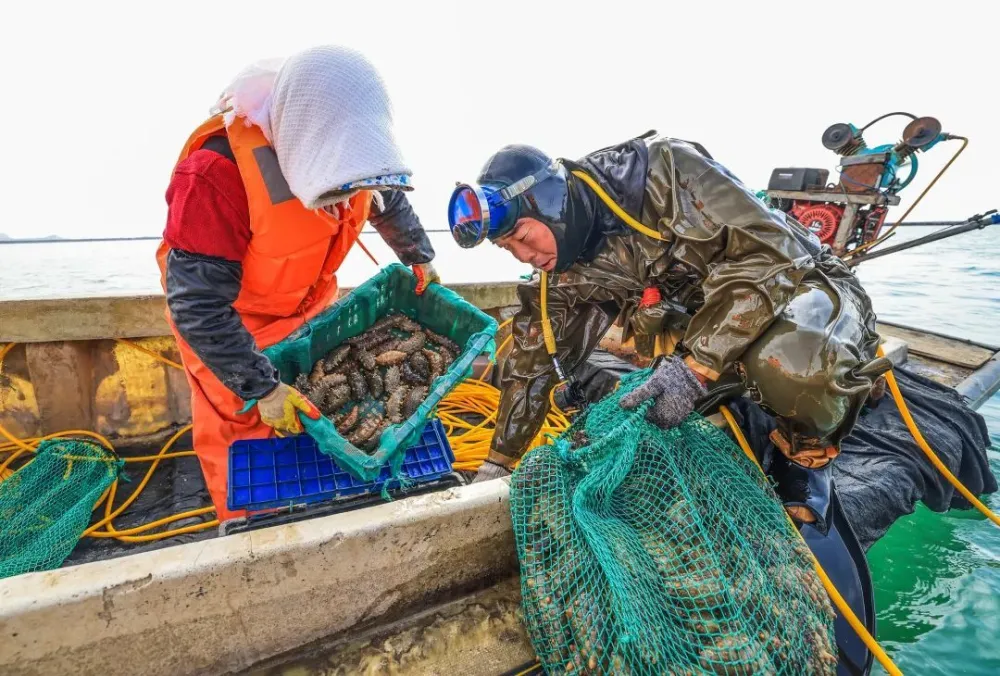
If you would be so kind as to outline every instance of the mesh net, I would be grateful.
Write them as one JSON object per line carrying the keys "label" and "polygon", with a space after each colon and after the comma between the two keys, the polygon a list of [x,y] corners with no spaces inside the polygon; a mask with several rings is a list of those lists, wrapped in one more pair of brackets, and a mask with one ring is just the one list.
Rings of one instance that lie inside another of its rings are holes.
{"label": "mesh net", "polygon": [[84,441],[59,439],[41,442],[33,460],[0,483],[0,578],[59,567],[71,553],[88,525],[95,503],[118,476],[123,462],[96,444]]}
{"label": "mesh net", "polygon": [[694,414],[678,428],[664,432],[644,420],[648,404],[628,413],[618,406],[619,397],[649,376],[648,370],[626,375],[619,390],[595,405],[561,437],[527,455],[512,477],[511,508],[520,564],[525,620],[539,659],[549,673],[630,674],[824,674],[836,672],[832,607],[812,566],[808,550],[789,524],[778,499],[753,463],[715,426]]}
{"label": "mesh net", "polygon": [[421,295],[416,295],[414,275],[400,264],[391,264],[352,291],[350,295],[308,322],[303,329],[264,351],[286,382],[291,383],[301,373],[308,373],[316,362],[333,348],[362,333],[383,317],[395,313],[403,313],[429,329],[448,338],[461,346],[462,351],[444,374],[432,383],[427,397],[403,423],[389,426],[381,435],[377,450],[366,453],[346,440],[327,417],[314,420],[301,418],[306,432],[315,439],[320,450],[334,460],[338,466],[364,482],[376,479],[385,465],[389,464],[392,476],[399,480],[404,450],[417,441],[431,412],[444,396],[472,372],[473,361],[482,353],[492,355],[497,322],[453,291],[433,284]]}

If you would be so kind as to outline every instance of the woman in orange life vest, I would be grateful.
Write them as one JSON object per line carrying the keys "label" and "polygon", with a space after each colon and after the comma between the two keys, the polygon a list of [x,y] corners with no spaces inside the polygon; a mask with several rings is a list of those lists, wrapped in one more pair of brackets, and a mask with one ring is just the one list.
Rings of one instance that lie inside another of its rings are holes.
{"label": "woman in orange life vest", "polygon": [[195,449],[220,520],[239,515],[226,509],[228,447],[235,440],[302,431],[297,412],[318,417],[317,409],[280,377],[261,350],[281,340],[337,299],[336,272],[366,221],[371,223],[404,264],[412,266],[419,294],[438,278],[431,264],[435,251],[405,196],[411,175],[395,144],[389,100],[377,71],[361,54],[340,47],[319,47],[291,56],[282,64],[258,64],[241,73],[223,95],[215,115],[195,131],[184,146],[167,192],[168,219],[157,257],[171,322],[191,387]]}

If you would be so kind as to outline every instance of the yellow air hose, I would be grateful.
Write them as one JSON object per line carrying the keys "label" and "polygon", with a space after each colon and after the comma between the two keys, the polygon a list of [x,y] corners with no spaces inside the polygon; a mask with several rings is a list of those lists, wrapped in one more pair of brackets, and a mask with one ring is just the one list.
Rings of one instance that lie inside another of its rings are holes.
{"label": "yellow air hose", "polygon": [[[97,538],[112,538],[127,542],[146,542],[159,540],[185,533],[196,532],[216,527],[220,523],[215,519],[172,530],[151,533],[147,532],[165,525],[185,519],[212,513],[216,510],[211,506],[187,511],[148,523],[122,530],[115,529],[112,522],[134,503],[146,486],[162,460],[194,456],[194,451],[182,451],[168,452],[181,436],[191,429],[191,425],[187,425],[176,432],[155,455],[122,458],[127,463],[152,462],[136,489],[120,506],[113,507],[118,485],[117,479],[93,506],[95,512],[104,504],[105,516],[84,531],[85,536]],[[0,444],[0,453],[9,452],[8,456],[0,465],[0,482],[6,477],[8,469],[18,459],[26,455],[34,454],[41,442],[56,438],[75,437],[89,437],[110,451],[115,452],[113,444],[101,434],[85,430],[69,430],[29,439],[18,439],[0,424],[0,435],[8,440]],[[128,340],[119,339],[120,342],[148,355],[152,358],[174,368],[183,368],[179,364]],[[16,343],[10,343],[0,349],[0,370],[6,356]]]}
{"label": "yellow air hose", "polygon": [[[630,227],[639,232],[657,240],[666,241],[666,239],[657,231],[644,225],[626,212],[612,199],[590,175],[581,170],[575,170],[570,173],[589,186],[613,213]],[[674,208],[675,212],[677,211],[675,194]]]}
{"label": "yellow air hose", "polygon": [[548,311],[547,297],[548,293],[548,282],[549,276],[547,271],[540,271],[540,304],[541,326],[546,350],[550,356],[556,355],[557,351],[554,333],[549,316]]}
{"label": "yellow air hose", "polygon": [[[476,471],[488,455],[496,424],[501,395],[500,390],[485,381],[492,365],[476,380],[470,380],[460,383],[440,401],[437,411],[438,416],[444,426],[456,460],[454,466],[455,470]],[[550,392],[550,409],[539,433],[529,446],[533,448],[546,443],[547,435],[558,435],[570,426],[567,415],[554,404]],[[515,337],[511,333],[497,348],[497,360],[512,343]],[[483,419],[475,424],[468,421],[470,414]],[[498,326],[498,332],[510,324],[512,320],[508,319]]]}
{"label": "yellow air hose", "polygon": [[[918,446],[930,461],[955,489],[979,511],[996,525],[1000,526],[1000,518],[983,503],[973,495],[947,467],[933,450],[925,439],[917,426],[903,397],[894,375],[890,369],[885,375],[892,396],[903,420]],[[884,357],[884,351],[880,345],[877,350],[877,356]]]}
{"label": "yellow air hose", "polygon": [[[841,595],[816,558],[809,552],[815,570],[828,594],[836,607],[886,671],[893,676],[902,676],[902,672],[877,642]],[[763,474],[763,469],[754,454],[734,417],[727,407],[723,406],[719,410],[725,418],[739,446],[744,453]],[[785,515],[794,532],[801,538],[801,534],[786,511]]]}

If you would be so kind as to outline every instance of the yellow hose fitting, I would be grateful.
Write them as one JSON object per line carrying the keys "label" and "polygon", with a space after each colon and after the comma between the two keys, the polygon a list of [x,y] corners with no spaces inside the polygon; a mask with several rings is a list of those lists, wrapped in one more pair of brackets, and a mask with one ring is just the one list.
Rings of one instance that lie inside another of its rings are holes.
{"label": "yellow hose fitting", "polygon": [[541,326],[546,349],[549,355],[555,356],[557,352],[555,338],[548,312],[547,296],[548,290],[548,273],[545,271],[541,271],[540,278],[540,300]]}

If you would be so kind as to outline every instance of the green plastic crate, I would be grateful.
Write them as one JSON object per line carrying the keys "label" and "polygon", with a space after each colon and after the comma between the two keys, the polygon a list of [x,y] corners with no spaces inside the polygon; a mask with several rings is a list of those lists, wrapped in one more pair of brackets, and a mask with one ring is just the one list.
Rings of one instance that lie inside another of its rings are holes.
{"label": "green plastic crate", "polygon": [[471,375],[473,362],[481,354],[494,355],[497,322],[453,291],[436,284],[430,286],[423,295],[415,295],[415,276],[401,264],[391,264],[316,317],[286,339],[263,351],[279,371],[282,380],[290,385],[300,373],[308,373],[316,361],[347,340],[362,333],[380,319],[395,312],[403,313],[429,329],[450,339],[463,348],[447,371],[433,382],[427,398],[404,423],[390,426],[383,432],[377,449],[370,454],[355,447],[339,434],[331,421],[325,418],[315,421],[302,418],[306,432],[315,439],[320,450],[334,459],[339,466],[361,480],[371,481],[378,477],[382,467],[389,463],[393,477],[399,477],[405,449],[418,439],[430,414],[442,398],[461,381]]}

